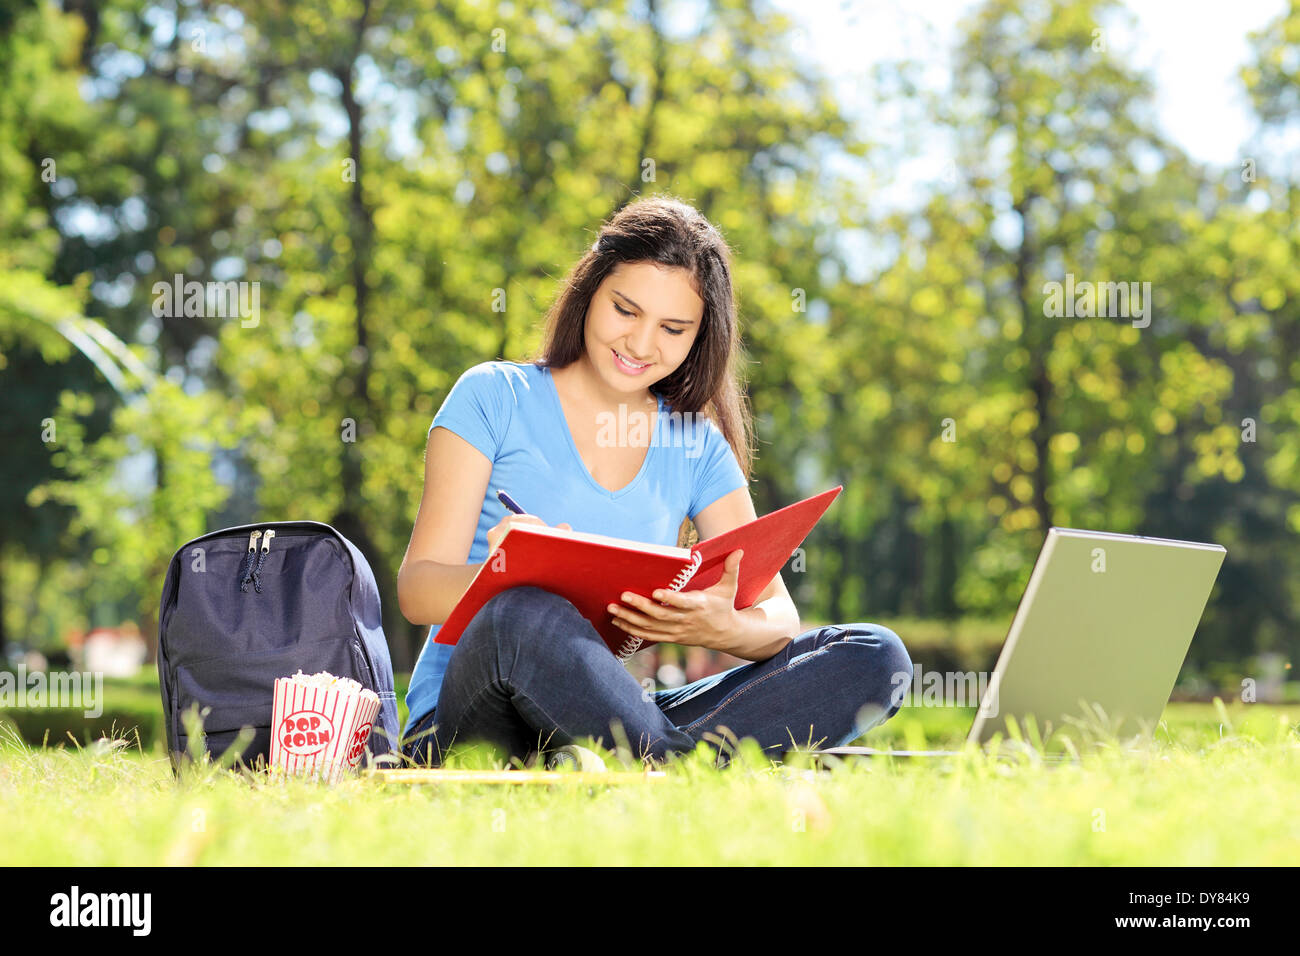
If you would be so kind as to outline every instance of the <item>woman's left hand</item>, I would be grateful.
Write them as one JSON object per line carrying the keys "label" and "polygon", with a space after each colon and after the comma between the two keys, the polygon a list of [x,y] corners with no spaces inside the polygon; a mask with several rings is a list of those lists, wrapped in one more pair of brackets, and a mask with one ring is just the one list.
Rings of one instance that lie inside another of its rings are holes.
{"label": "woman's left hand", "polygon": [[735,608],[740,562],[744,551],[738,550],[727,555],[721,580],[709,588],[686,592],[658,589],[648,598],[625,591],[621,597],[624,604],[610,604],[607,609],[613,614],[615,624],[630,635],[652,642],[665,642],[699,646],[725,651],[739,630],[739,611]]}

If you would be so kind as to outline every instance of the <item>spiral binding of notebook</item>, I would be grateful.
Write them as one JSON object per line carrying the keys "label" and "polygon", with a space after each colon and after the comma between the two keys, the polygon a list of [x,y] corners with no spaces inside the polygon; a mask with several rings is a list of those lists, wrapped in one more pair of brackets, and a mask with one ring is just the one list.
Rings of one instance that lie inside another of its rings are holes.
{"label": "spiral binding of notebook", "polygon": [[[666,590],[678,591],[682,590],[698,570],[703,560],[703,555],[698,551],[693,551],[690,563],[682,568]],[[616,655],[619,662],[625,664],[630,658],[642,645],[643,639],[630,634],[622,645]]]}

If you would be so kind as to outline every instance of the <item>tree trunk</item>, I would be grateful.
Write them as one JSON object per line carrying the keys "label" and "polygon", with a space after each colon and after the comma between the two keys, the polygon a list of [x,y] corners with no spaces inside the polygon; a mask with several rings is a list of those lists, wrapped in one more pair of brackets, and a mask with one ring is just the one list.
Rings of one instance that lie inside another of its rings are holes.
{"label": "tree trunk", "polygon": [[940,552],[938,558],[937,589],[934,595],[935,609],[942,618],[950,620],[957,618],[956,583],[958,574],[957,561],[957,551],[958,545],[955,522],[948,516],[940,523],[938,538]]}
{"label": "tree trunk", "polygon": [[351,268],[355,307],[355,345],[351,370],[351,398],[356,410],[356,430],[355,441],[341,441],[341,476],[342,504],[330,523],[359,549],[375,573],[382,609],[384,626],[396,670],[409,669],[413,659],[409,628],[401,617],[396,596],[395,574],[390,572],[363,519],[365,508],[361,446],[366,436],[373,432],[372,421],[374,413],[370,392],[371,357],[368,342],[369,283],[366,273],[373,246],[374,223],[364,195],[362,136],[363,130],[362,109],[355,95],[355,64],[360,54],[371,4],[367,1],[355,26],[356,44],[347,62],[333,69],[341,88],[341,102],[348,121],[348,148],[353,171],[349,200],[349,228],[352,256]]}
{"label": "tree trunk", "polygon": [[4,667],[6,662],[7,634],[5,626],[4,573],[4,565],[5,539],[1,530],[0,532],[0,670]]}
{"label": "tree trunk", "polygon": [[1050,438],[1049,403],[1051,395],[1051,386],[1046,366],[1047,345],[1041,337],[1047,333],[1033,334],[1032,330],[1042,328],[1041,315],[1036,315],[1031,307],[1028,293],[1032,264],[1031,227],[1028,211],[1033,198],[1033,194],[1027,194],[1014,208],[1022,223],[1022,237],[1015,263],[1014,292],[1020,308],[1022,325],[1020,339],[1025,344],[1030,355],[1029,372],[1029,386],[1035,400],[1037,419],[1031,437],[1037,460],[1032,478],[1033,490],[1033,505],[1038,517],[1039,531],[1044,537],[1052,523],[1052,514],[1046,495],[1051,480],[1048,455],[1048,443]]}

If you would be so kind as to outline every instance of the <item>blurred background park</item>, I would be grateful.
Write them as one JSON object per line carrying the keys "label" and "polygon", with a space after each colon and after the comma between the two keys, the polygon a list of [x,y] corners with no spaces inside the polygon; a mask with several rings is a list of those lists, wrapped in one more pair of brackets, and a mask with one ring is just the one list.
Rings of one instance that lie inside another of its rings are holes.
{"label": "blurred background park", "polygon": [[[926,669],[990,668],[1049,525],[1219,542],[1229,553],[1179,679],[1179,696],[1241,695],[1244,679],[1265,699],[1298,699],[1300,563],[1300,2],[1277,0],[1199,12],[1194,4],[1093,2],[781,3],[710,0],[520,3],[352,0],[0,2],[0,443],[0,666],[92,667],[112,676],[151,670],[162,579],[173,551],[200,533],[257,520],[329,521],[362,549],[377,574],[395,670],[408,672],[427,630],[401,618],[394,585],[420,497],[426,429],[450,387],[468,366],[529,353],[560,282],[607,217],[636,196],[669,193],[696,204],[731,243],[759,444],[752,493],[760,515],[841,482],[845,491],[783,574],[806,623],[871,620],[894,627]],[[1059,315],[1051,282],[1141,288],[1142,312]],[[241,291],[239,311],[159,303],[177,278]],[[671,685],[734,661],[676,658],[673,649],[633,665]]]}

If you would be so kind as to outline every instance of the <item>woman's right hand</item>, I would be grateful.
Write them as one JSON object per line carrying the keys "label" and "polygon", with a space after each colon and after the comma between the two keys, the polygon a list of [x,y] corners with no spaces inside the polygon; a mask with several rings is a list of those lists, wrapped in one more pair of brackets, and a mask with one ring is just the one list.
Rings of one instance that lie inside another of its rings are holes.
{"label": "woman's right hand", "polygon": [[[534,524],[546,527],[546,522],[534,515],[509,513],[495,526],[486,534],[489,548],[488,554],[490,555],[495,552],[500,542],[507,532],[510,526],[516,524]],[[571,526],[567,523],[561,523],[554,527],[572,530]]]}

